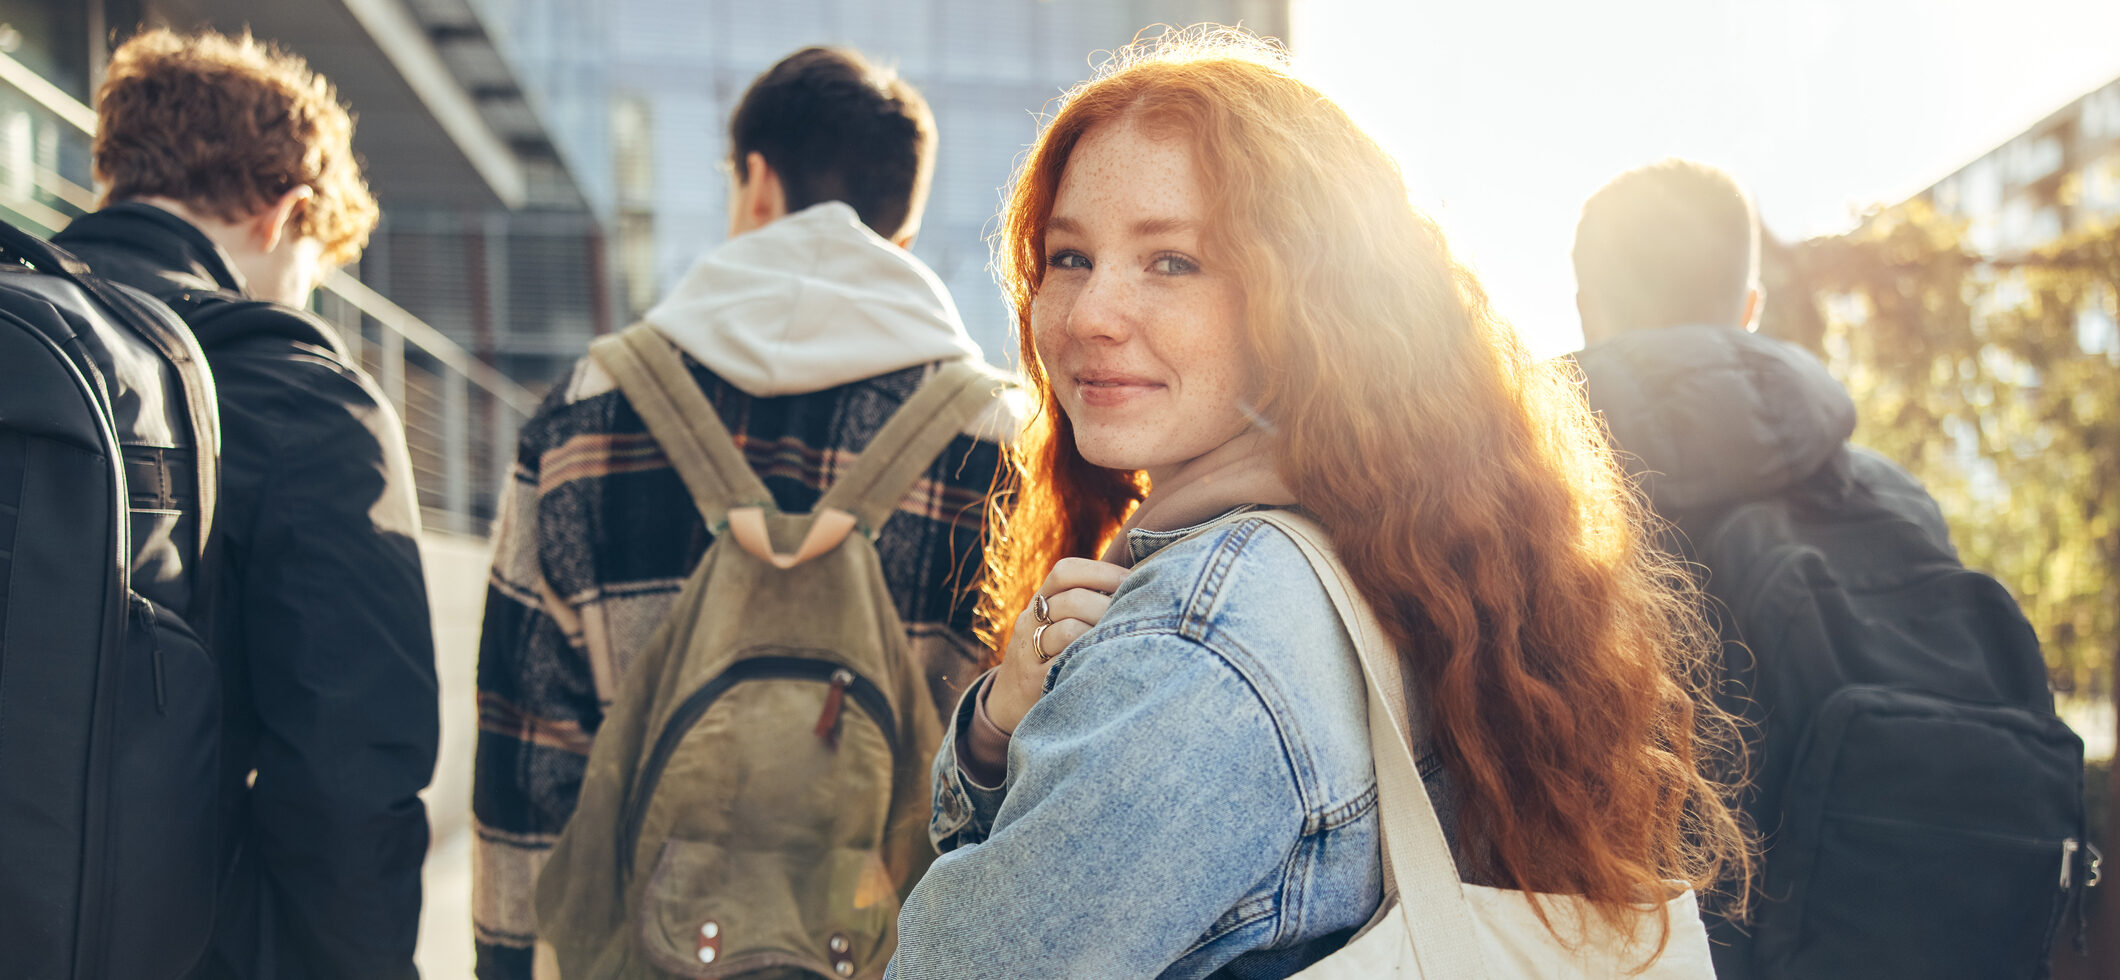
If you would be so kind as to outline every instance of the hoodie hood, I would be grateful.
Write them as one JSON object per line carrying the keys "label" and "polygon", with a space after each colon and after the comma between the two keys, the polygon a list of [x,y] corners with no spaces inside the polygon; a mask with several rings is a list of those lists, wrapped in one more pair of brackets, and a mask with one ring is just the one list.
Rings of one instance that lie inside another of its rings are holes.
{"label": "hoodie hood", "polygon": [[981,350],[966,332],[954,303],[935,274],[914,256],[878,236],[844,203],[827,201],[732,238],[704,255],[689,269],[673,291],[644,317],[690,356],[738,388],[757,398],[814,392],[915,365],[964,358],[983,359]]}
{"label": "hoodie hood", "polygon": [[1844,389],[1812,354],[1793,345],[1729,327],[1687,326],[1630,332],[1592,346],[1574,355],[1584,373],[1590,406],[1601,414],[1630,472],[1641,478],[1653,508],[1666,513],[1773,493],[1798,483],[1835,457],[1855,429],[1855,407]]}

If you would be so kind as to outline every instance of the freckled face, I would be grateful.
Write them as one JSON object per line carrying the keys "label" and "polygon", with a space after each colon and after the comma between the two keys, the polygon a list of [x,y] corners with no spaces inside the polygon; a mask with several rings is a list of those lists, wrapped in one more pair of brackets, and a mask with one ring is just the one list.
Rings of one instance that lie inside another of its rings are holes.
{"label": "freckled face", "polygon": [[1110,468],[1147,470],[1152,480],[1223,444],[1248,428],[1241,406],[1254,389],[1251,369],[1239,343],[1242,288],[1203,251],[1209,211],[1188,141],[1179,136],[1151,135],[1129,120],[1094,127],[1078,142],[1065,167],[1045,237],[1046,270],[1032,307],[1032,340],[1058,400],[1073,425],[1078,450],[1090,463]]}

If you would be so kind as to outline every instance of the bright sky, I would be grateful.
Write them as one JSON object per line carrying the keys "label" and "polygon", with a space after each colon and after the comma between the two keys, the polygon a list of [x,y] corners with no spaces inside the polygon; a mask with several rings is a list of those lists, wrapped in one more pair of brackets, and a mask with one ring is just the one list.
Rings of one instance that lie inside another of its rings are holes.
{"label": "bright sky", "polygon": [[1291,39],[1302,71],[1344,105],[1399,159],[1418,202],[1429,209],[1539,354],[1558,354],[1580,346],[1568,250],[1581,202],[1609,178],[1631,167],[1672,154],[1728,169],[1755,194],[1769,230],[1786,239],[1844,230],[1864,204],[1904,199],[2120,73],[2120,1],[2088,0],[1553,0],[1546,2],[1295,0]]}

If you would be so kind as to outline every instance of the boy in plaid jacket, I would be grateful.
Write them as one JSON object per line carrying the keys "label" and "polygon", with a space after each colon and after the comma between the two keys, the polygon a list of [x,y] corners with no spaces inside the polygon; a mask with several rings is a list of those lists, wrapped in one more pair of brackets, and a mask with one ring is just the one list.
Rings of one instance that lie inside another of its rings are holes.
{"label": "boy in plaid jacket", "polygon": [[[981,355],[936,276],[908,252],[925,200],[936,140],[932,118],[917,91],[845,49],[810,48],[791,55],[755,80],[731,120],[731,238],[703,256],[645,319],[684,351],[694,377],[783,511],[806,512],[939,362]],[[653,633],[712,539],[675,471],[610,378],[585,357],[522,430],[514,476],[503,500],[479,654],[480,730],[474,779],[474,917],[480,978],[528,978],[533,973],[535,879],[575,805],[593,737],[632,657]],[[880,530],[877,549],[915,656],[925,663],[938,714],[949,710],[985,654],[972,631],[985,500],[1018,419],[999,396],[992,411],[952,442]]]}

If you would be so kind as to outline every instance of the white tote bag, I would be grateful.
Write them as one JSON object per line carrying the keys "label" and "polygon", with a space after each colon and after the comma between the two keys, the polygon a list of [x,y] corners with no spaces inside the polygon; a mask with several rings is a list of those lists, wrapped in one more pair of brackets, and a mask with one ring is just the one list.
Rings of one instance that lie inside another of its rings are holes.
{"label": "white tote bag", "polygon": [[1296,975],[1296,980],[1600,980],[1638,977],[1647,980],[1714,980],[1707,938],[1692,890],[1673,882],[1669,899],[1642,906],[1644,916],[1663,914],[1670,924],[1669,939],[1657,960],[1641,973],[1628,972],[1644,962],[1658,934],[1653,919],[1642,924],[1637,945],[1610,931],[1579,897],[1541,894],[1540,903],[1564,941],[1539,920],[1524,892],[1463,884],[1409,747],[1400,665],[1375,618],[1338,561],[1323,530],[1311,520],[1286,511],[1246,513],[1281,528],[1296,541],[1330,595],[1356,647],[1367,683],[1372,750],[1379,784],[1379,810],[1387,873],[1385,902],[1379,913],[1347,946]]}

